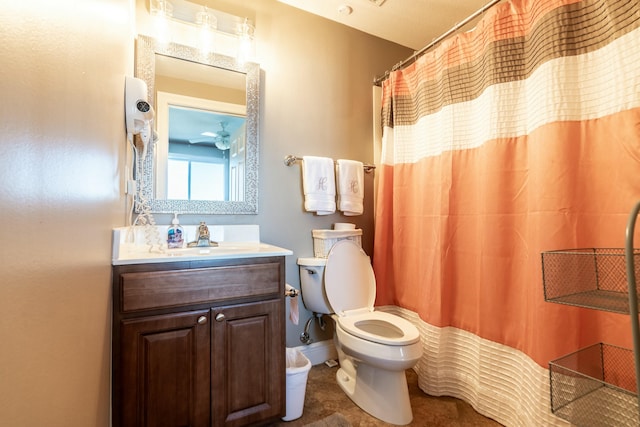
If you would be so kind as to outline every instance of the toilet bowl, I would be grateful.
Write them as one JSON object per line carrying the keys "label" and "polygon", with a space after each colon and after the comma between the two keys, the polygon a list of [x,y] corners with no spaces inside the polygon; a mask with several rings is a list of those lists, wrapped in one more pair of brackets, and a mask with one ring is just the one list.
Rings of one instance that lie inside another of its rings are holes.
{"label": "toilet bowl", "polygon": [[408,321],[392,314],[373,310],[376,292],[375,279],[369,258],[357,244],[349,240],[340,240],[332,247],[327,258],[298,258],[298,264],[300,269],[302,298],[306,307],[313,312],[331,315],[335,325],[334,341],[338,354],[340,366],[336,375],[337,381],[344,392],[362,409],[385,422],[398,425],[408,425],[413,419],[406,380],[405,370],[414,366],[422,355],[419,331]]}

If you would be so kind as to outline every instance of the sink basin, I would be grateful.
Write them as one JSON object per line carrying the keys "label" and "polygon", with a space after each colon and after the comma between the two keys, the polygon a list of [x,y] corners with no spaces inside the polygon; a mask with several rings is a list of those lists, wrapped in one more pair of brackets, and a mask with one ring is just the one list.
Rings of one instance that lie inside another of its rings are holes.
{"label": "sink basin", "polygon": [[[207,259],[225,259],[258,257],[291,255],[292,251],[259,241],[259,231],[258,226],[251,225],[245,226],[241,225],[225,226],[209,226],[215,230],[215,235],[225,240],[219,241],[219,246],[201,247],[190,247],[178,249],[167,249],[166,244],[161,247],[151,246],[147,242],[146,233],[143,227],[120,227],[113,230],[113,242],[112,265],[187,261]],[[158,226],[160,235],[166,232],[167,226]],[[190,230],[190,226],[183,226],[186,230],[187,237],[194,230]]]}

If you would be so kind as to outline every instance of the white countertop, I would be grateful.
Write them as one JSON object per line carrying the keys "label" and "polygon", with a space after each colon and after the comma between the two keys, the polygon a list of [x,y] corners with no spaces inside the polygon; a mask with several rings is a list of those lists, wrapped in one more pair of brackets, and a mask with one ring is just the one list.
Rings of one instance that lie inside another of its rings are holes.
{"label": "white countertop", "polygon": [[[291,250],[268,244],[259,241],[259,227],[255,225],[235,225],[229,226],[215,225],[209,227],[212,239],[218,242],[218,246],[175,249],[166,249],[166,231],[169,226],[158,226],[154,229],[142,226],[128,227],[120,227],[113,230],[113,242],[112,265],[120,265],[149,263],[180,262],[184,261],[230,259],[293,255]],[[188,242],[195,238],[195,226],[183,226]],[[154,234],[157,229],[158,235]]]}

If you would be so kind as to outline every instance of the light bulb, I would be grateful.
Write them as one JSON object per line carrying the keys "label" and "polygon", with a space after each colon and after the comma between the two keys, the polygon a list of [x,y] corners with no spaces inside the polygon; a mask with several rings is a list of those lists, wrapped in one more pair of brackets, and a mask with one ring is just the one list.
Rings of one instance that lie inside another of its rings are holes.
{"label": "light bulb", "polygon": [[202,54],[205,55],[213,51],[214,43],[215,31],[217,27],[217,18],[209,12],[206,6],[205,6],[202,12],[197,13],[197,23],[201,29],[199,29],[200,41],[199,45]]}
{"label": "light bulb", "polygon": [[172,17],[173,11],[173,5],[169,2],[165,0],[158,0],[153,2],[154,8],[152,11],[155,15],[155,20],[154,24],[156,37],[159,43],[164,44],[170,41],[169,19]]}
{"label": "light bulb", "polygon": [[237,57],[238,62],[242,64],[248,60],[251,56],[253,52],[254,27],[248,23],[246,18],[244,22],[241,26],[239,33],[239,41]]}

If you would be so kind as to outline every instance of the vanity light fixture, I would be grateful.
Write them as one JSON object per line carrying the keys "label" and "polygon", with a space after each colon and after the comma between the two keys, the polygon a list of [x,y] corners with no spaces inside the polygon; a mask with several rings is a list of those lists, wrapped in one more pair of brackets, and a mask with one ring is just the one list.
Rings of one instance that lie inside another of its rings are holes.
{"label": "vanity light fixture", "polygon": [[186,27],[175,27],[177,33],[186,31],[192,35],[190,40],[197,39],[197,44],[203,55],[219,51],[229,55],[229,49],[236,52],[237,60],[241,63],[252,58],[254,54],[254,27],[248,19],[232,15],[184,0],[149,0],[150,10],[151,15],[156,19],[156,40],[166,40],[170,33],[168,21],[172,21],[181,24],[186,24]]}

